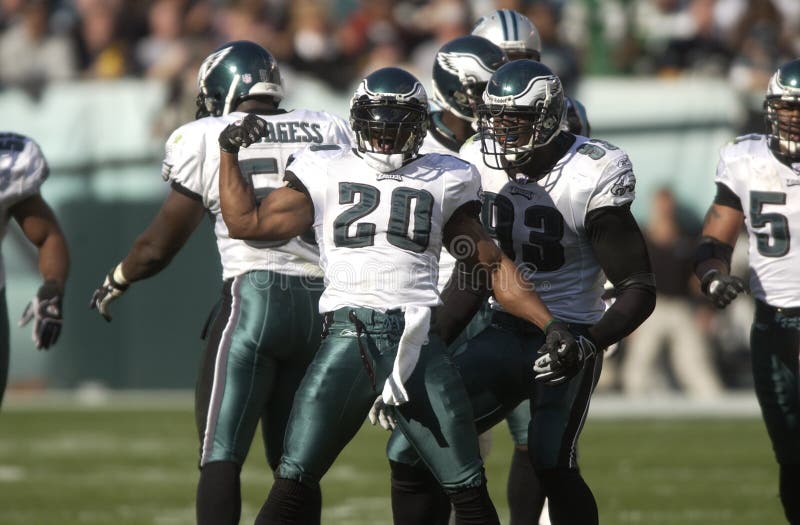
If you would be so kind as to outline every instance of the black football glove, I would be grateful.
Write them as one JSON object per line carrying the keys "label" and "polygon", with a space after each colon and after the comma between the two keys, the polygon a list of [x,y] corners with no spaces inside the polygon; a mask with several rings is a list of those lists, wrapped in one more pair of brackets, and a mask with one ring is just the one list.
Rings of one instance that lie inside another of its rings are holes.
{"label": "black football glove", "polygon": [[742,279],[736,276],[726,275],[717,270],[709,270],[703,277],[701,281],[701,290],[712,302],[718,308],[724,308],[732,302],[740,293],[745,292],[747,288]]}
{"label": "black football glove", "polygon": [[228,125],[219,135],[219,140],[220,148],[225,152],[234,154],[238,152],[240,147],[247,147],[266,135],[266,121],[253,114],[249,114],[241,120]]}
{"label": "black football glove", "polygon": [[60,288],[52,281],[46,281],[39,289],[35,297],[28,303],[19,321],[19,326],[24,326],[33,320],[34,324],[32,337],[37,349],[46,349],[55,344],[60,334],[62,325],[62,303],[63,297]]}
{"label": "black football glove", "polygon": [[111,270],[107,275],[102,285],[95,290],[91,298],[89,306],[90,309],[96,309],[101,316],[109,323],[112,319],[109,309],[110,303],[122,295],[129,287],[129,283],[125,282],[121,279],[115,278],[115,274],[118,268],[121,274],[120,264],[116,268]]}
{"label": "black football glove", "polygon": [[564,322],[554,321],[547,326],[545,343],[538,351],[541,356],[534,363],[535,380],[543,382],[549,386],[557,386],[567,381],[576,375],[583,367],[586,361],[596,353],[596,345],[586,337],[580,335],[576,341]]}

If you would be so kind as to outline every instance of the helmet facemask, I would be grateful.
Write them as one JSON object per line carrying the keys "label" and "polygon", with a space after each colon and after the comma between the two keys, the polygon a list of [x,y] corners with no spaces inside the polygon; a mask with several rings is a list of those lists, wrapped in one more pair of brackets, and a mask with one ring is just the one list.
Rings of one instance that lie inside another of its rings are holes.
{"label": "helmet facemask", "polygon": [[481,140],[481,150],[485,164],[494,169],[500,169],[520,167],[532,159],[534,150],[546,146],[559,134],[564,116],[565,108],[563,94],[560,90],[554,93],[547,87],[544,96],[535,100],[533,106],[517,106],[509,104],[482,104],[478,110],[479,133]]}
{"label": "helmet facemask", "polygon": [[792,96],[768,96],[765,102],[765,106],[768,144],[773,153],[781,159],[791,163],[800,163],[800,97]]}
{"label": "helmet facemask", "polygon": [[427,110],[423,105],[412,102],[399,102],[391,97],[384,98],[377,100],[364,96],[354,102],[351,109],[351,124],[356,137],[358,150],[363,153],[374,153],[386,155],[400,154],[407,155],[414,155],[420,147],[424,138],[427,127]]}

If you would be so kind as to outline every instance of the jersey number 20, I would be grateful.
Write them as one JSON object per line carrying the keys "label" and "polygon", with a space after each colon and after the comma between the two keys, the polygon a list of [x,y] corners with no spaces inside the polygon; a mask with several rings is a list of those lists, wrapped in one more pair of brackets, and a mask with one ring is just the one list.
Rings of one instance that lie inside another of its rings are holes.
{"label": "jersey number 20", "polygon": [[[391,196],[389,221],[386,235],[389,243],[404,250],[420,253],[426,250],[430,240],[431,222],[434,199],[431,193],[424,190],[402,187],[393,189]],[[374,223],[363,222],[356,224],[354,236],[349,234],[350,227],[357,221],[373,212],[379,206],[381,194],[378,188],[365,184],[346,182],[340,182],[339,187],[339,204],[354,204],[335,219],[333,229],[335,246],[353,248],[373,246],[377,228]],[[408,232],[412,215],[413,204],[413,230]],[[356,194],[360,198],[356,204]]]}

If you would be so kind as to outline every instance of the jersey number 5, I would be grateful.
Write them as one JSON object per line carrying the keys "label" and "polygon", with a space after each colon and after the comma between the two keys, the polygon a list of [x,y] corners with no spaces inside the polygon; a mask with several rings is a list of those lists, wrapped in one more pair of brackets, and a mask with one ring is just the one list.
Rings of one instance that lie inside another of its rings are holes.
{"label": "jersey number 5", "polygon": [[[427,249],[430,239],[431,223],[434,198],[428,191],[399,186],[392,191],[390,203],[390,213],[387,228],[387,239],[390,244],[405,250],[420,253]],[[373,186],[358,183],[343,182],[339,184],[339,204],[355,204],[339,215],[333,223],[334,245],[338,247],[356,248],[374,245],[377,226],[373,223],[363,222],[356,224],[354,235],[349,234],[350,227],[359,220],[376,210],[380,202],[380,191]],[[409,230],[413,214],[413,230]]]}
{"label": "jersey number 5", "polygon": [[764,204],[785,205],[786,201],[786,194],[781,192],[750,191],[750,219],[752,228],[758,228],[769,226],[769,232],[756,233],[758,253],[766,257],[782,257],[788,253],[790,245],[789,225],[786,217],[778,213],[760,213]]}

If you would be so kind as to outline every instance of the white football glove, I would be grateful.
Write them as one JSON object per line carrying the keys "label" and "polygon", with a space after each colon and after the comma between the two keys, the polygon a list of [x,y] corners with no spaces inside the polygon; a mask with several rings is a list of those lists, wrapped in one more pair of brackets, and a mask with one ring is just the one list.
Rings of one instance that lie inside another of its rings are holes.
{"label": "white football glove", "polygon": [[122,273],[121,262],[112,271],[108,273],[102,285],[95,290],[90,301],[89,308],[97,310],[100,315],[109,323],[112,319],[109,309],[110,303],[122,295],[129,287],[129,283]]}
{"label": "white football glove", "polygon": [[379,423],[382,428],[390,431],[397,427],[396,421],[392,415],[393,407],[384,403],[381,395],[379,395],[374,402],[372,407],[369,412],[369,420],[373,426]]}

